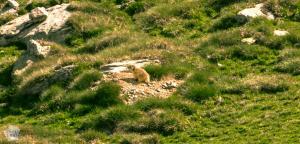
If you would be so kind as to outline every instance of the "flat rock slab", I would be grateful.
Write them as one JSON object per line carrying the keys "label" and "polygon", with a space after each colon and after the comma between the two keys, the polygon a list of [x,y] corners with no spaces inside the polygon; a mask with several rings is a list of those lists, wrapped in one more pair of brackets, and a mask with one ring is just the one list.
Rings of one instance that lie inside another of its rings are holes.
{"label": "flat rock slab", "polygon": [[128,70],[126,66],[129,65],[133,65],[137,67],[143,67],[149,64],[154,63],[160,63],[160,61],[158,60],[140,59],[142,60],[128,60],[120,62],[117,62],[105,65],[101,67],[101,68],[104,74],[105,73],[118,73],[123,72]]}
{"label": "flat rock slab", "polygon": [[243,10],[238,13],[238,15],[242,15],[246,17],[254,18],[259,17],[264,17],[270,20],[276,19],[275,18],[275,16],[270,12],[266,12],[264,13],[263,9],[264,5],[263,3],[259,3],[261,4],[257,4],[254,8],[248,8]]}

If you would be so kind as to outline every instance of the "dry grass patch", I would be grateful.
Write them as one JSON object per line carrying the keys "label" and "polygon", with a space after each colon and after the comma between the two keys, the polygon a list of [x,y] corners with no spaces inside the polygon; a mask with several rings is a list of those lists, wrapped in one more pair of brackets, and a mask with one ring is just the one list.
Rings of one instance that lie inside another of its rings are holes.
{"label": "dry grass patch", "polygon": [[262,92],[271,93],[282,92],[288,90],[290,85],[295,82],[293,80],[290,76],[284,75],[277,75],[273,74],[267,75],[261,75],[249,74],[249,75],[245,77],[242,81],[242,85],[247,89],[248,89],[252,91]]}

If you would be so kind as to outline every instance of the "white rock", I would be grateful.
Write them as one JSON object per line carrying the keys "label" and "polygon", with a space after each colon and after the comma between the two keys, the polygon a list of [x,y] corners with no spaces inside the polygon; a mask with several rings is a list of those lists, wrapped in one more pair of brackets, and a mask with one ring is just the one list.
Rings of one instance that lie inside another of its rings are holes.
{"label": "white rock", "polygon": [[241,15],[252,18],[260,17],[264,17],[271,20],[275,19],[274,15],[270,12],[265,13],[267,14],[263,13],[262,7],[263,9],[264,5],[263,3],[259,3],[261,4],[257,4],[254,8],[248,8],[243,10],[237,13],[240,15]]}
{"label": "white rock", "polygon": [[284,30],[275,30],[274,33],[275,36],[284,36],[289,34],[289,32]]}
{"label": "white rock", "polygon": [[34,40],[30,40],[27,44],[27,50],[29,53],[30,54],[36,56],[46,58],[50,51],[50,46],[42,46],[41,44]]}
{"label": "white rock", "polygon": [[253,38],[251,37],[249,38],[245,38],[241,40],[243,43],[246,43],[250,45],[255,43],[257,41]]}
{"label": "white rock", "polygon": [[127,66],[128,65],[135,65],[137,67],[144,67],[146,65],[153,63],[159,63],[159,60],[152,60],[146,59],[143,59],[139,60],[128,60],[120,62],[117,62],[109,64],[102,66],[102,68],[100,69],[102,69],[104,73],[117,73],[121,72],[128,71]]}
{"label": "white rock", "polygon": [[29,17],[32,21],[37,22],[41,22],[47,19],[48,13],[44,7],[38,7],[34,9],[33,9],[29,15]]}

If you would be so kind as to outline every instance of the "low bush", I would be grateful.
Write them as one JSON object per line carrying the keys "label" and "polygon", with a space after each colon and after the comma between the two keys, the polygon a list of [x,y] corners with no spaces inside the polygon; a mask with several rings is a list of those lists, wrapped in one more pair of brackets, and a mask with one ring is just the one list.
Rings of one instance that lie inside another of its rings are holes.
{"label": "low bush", "polygon": [[104,82],[106,83],[102,83],[97,89],[94,94],[88,95],[84,95],[79,101],[82,103],[89,104],[93,104],[102,107],[107,107],[118,104],[122,103],[121,99],[119,97],[121,91],[121,87],[117,84],[112,82]]}
{"label": "low bush", "polygon": [[195,109],[195,105],[189,102],[185,102],[184,100],[178,100],[173,98],[165,99],[153,98],[149,98],[151,99],[146,99],[142,101],[137,102],[134,106],[138,109],[139,109],[146,112],[150,111],[153,109],[159,109],[172,110],[176,110],[180,111],[184,114],[187,115],[191,115],[196,112]]}
{"label": "low bush", "polygon": [[88,123],[83,125],[83,127],[89,126],[86,128],[94,128],[102,131],[108,133],[113,133],[121,122],[124,121],[136,120],[137,119],[141,116],[140,112],[137,111],[128,106],[117,106],[119,107],[114,107],[105,111],[98,117],[92,121]]}
{"label": "low bush", "polygon": [[118,131],[132,132],[144,134],[153,133],[157,133],[161,134],[165,136],[171,135],[176,132],[181,131],[185,129],[185,118],[179,113],[169,111],[167,112],[157,109],[159,110],[153,110],[147,113],[147,116],[145,116],[135,121],[123,122],[118,126]]}
{"label": "low bush", "polygon": [[164,77],[164,76],[173,75],[177,78],[180,79],[184,78],[189,71],[189,68],[186,67],[182,65],[164,64],[166,65],[149,65],[145,67],[145,70],[150,74],[151,78],[156,79],[160,79]]}
{"label": "low bush", "polygon": [[289,59],[284,61],[283,61],[276,65],[274,69],[276,71],[284,73],[289,73],[293,75],[299,75],[300,73],[300,69],[299,64],[300,66],[300,60],[298,59]]}
{"label": "low bush", "polygon": [[248,22],[248,19],[246,17],[237,15],[233,15],[235,16],[228,16],[221,18],[214,23],[212,27],[211,27],[209,31],[211,32],[219,30],[225,30],[230,28],[242,26]]}
{"label": "low bush", "polygon": [[71,83],[70,88],[74,90],[82,90],[90,88],[93,83],[97,81],[101,80],[102,76],[102,75],[99,71],[95,70],[89,70],[91,71],[86,71],[78,76],[75,80]]}

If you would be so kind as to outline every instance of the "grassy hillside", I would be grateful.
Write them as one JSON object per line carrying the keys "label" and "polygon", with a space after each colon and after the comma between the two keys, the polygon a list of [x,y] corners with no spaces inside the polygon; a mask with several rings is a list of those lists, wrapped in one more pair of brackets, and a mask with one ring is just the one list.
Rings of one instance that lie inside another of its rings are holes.
{"label": "grassy hillside", "polygon": [[[125,143],[278,143],[300,143],[300,112],[299,108],[300,96],[299,88],[300,84],[300,0],[283,1],[279,0],[139,0],[132,2],[128,0],[70,0],[69,10],[73,13],[67,24],[72,28],[64,43],[51,43],[53,53],[47,58],[36,62],[20,76],[12,76],[11,71],[14,63],[26,48],[23,43],[5,47],[0,47],[0,104],[6,104],[0,107],[0,131],[5,130],[9,124],[18,126],[21,130],[20,143]],[[151,76],[151,80],[159,80],[169,76],[186,81],[176,91],[173,95],[166,99],[154,98],[145,99],[131,105],[124,104],[120,95],[121,90],[120,86],[113,82],[104,82],[100,67],[105,64],[117,61],[142,58],[157,59],[161,60],[162,65],[149,65],[144,68]],[[271,11],[276,17],[275,21],[264,18],[238,19],[237,13],[246,8],[252,7],[261,2],[265,2],[266,10]],[[24,0],[19,0],[20,5],[19,14],[24,14],[39,6],[49,7],[61,3],[57,0],[32,0],[31,5]],[[61,67],[74,64],[75,68],[68,79],[61,81],[50,81],[55,74],[55,68]],[[35,95],[25,93],[43,80],[49,80],[50,85]],[[274,35],[273,30],[288,30],[288,35],[280,37]],[[257,41],[251,45],[241,42],[242,38],[254,37]],[[14,16],[0,16],[0,25],[14,18]],[[0,143],[10,143],[1,132],[0,137]],[[94,91],[90,87],[97,81],[101,81]]]}

